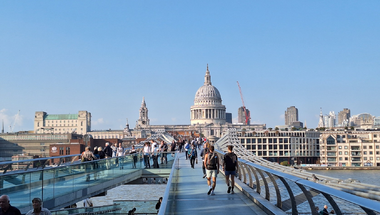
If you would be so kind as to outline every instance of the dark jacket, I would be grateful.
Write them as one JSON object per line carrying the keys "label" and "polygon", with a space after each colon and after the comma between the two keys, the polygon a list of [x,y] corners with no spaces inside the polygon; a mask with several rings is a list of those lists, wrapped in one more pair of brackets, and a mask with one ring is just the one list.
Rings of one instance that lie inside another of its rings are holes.
{"label": "dark jacket", "polygon": [[105,152],[103,151],[99,151],[98,154],[99,155],[99,159],[104,159],[105,157]]}
{"label": "dark jacket", "polygon": [[104,153],[105,151],[106,156],[111,157],[112,157],[112,149],[109,145],[104,148]]}

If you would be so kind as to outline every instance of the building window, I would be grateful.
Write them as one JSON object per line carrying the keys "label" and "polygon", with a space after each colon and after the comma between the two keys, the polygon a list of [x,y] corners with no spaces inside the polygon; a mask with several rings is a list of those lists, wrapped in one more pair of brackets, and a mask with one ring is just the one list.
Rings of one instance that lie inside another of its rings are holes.
{"label": "building window", "polygon": [[348,152],[346,151],[343,153],[346,155],[348,155]]}
{"label": "building window", "polygon": [[339,160],[342,161],[344,159],[341,157],[339,157]]}
{"label": "building window", "polygon": [[345,161],[348,161],[348,157],[345,157]]}
{"label": "building window", "polygon": [[379,145],[376,145],[376,149],[379,149],[380,147]]}
{"label": "building window", "polygon": [[342,152],[340,150],[339,155],[342,155]]}
{"label": "building window", "polygon": [[367,155],[367,152],[365,151],[362,153],[365,155]]}
{"label": "building window", "polygon": [[64,147],[60,147],[59,149],[59,153],[60,155],[64,155],[63,148]]}
{"label": "building window", "polygon": [[367,147],[365,146],[363,146],[363,149],[367,149]]}
{"label": "building window", "polygon": [[70,147],[66,147],[66,155],[70,155]]}
{"label": "building window", "polygon": [[370,157],[370,160],[373,160],[373,157]]}
{"label": "building window", "polygon": [[373,152],[371,151],[368,153],[371,155],[373,155]]}
{"label": "building window", "polygon": [[372,149],[372,146],[369,146],[369,149]]}

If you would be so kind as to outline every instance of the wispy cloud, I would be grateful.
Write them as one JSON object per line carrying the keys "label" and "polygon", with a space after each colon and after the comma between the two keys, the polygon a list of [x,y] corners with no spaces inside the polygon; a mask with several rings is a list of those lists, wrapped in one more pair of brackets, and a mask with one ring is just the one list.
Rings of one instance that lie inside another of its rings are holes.
{"label": "wispy cloud", "polygon": [[104,119],[102,118],[100,118],[94,121],[92,121],[92,125],[99,125],[104,124]]}

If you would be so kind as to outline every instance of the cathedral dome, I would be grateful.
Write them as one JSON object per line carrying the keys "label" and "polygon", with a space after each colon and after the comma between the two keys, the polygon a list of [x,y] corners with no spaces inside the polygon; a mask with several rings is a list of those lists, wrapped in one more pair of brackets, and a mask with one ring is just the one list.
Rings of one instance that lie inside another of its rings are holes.
{"label": "cathedral dome", "polygon": [[197,91],[195,95],[194,104],[221,104],[222,101],[221,96],[217,88],[211,85],[202,85]]}
{"label": "cathedral dome", "polygon": [[190,109],[191,113],[191,125],[198,124],[210,124],[210,123],[222,125],[226,123],[225,111],[226,109],[222,102],[221,95],[218,89],[211,84],[211,76],[207,65],[207,69],[205,77],[204,85],[200,87],[197,91],[195,95],[194,104]]}
{"label": "cathedral dome", "polygon": [[195,94],[194,105],[218,105],[222,104],[222,101],[221,96],[217,88],[212,85],[211,82],[211,78],[210,73],[207,66],[207,69],[205,77],[204,85],[199,88]]}

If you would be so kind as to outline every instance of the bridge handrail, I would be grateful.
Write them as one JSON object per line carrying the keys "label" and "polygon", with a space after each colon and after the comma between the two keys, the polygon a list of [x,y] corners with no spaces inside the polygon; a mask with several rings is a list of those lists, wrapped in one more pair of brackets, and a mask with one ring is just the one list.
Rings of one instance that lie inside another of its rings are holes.
{"label": "bridge handrail", "polygon": [[172,181],[174,176],[174,171],[176,171],[177,165],[178,160],[179,152],[176,152],[169,178],[167,184],[163,198],[163,200],[162,200],[158,215],[164,215],[166,211],[166,209],[168,202],[170,193],[170,189],[172,185]]}
{"label": "bridge handrail", "polygon": [[[339,198],[344,200],[355,204],[370,210],[380,212],[380,206],[379,202],[369,199],[361,197],[332,188],[325,185],[320,184],[300,178],[296,176],[285,173],[265,167],[240,158],[238,160],[243,163],[251,166],[255,168],[279,177],[281,177],[294,182],[295,183],[300,184],[318,191],[322,193],[328,194]],[[224,155],[225,153],[219,150],[214,150],[218,153]]]}
{"label": "bridge handrail", "polygon": [[81,154],[76,154],[72,155],[67,155],[63,156],[49,157],[40,158],[30,159],[14,161],[8,161],[0,162],[0,165],[4,165],[20,163],[27,162],[44,161],[50,159],[57,159],[73,157],[77,156],[81,156]]}

